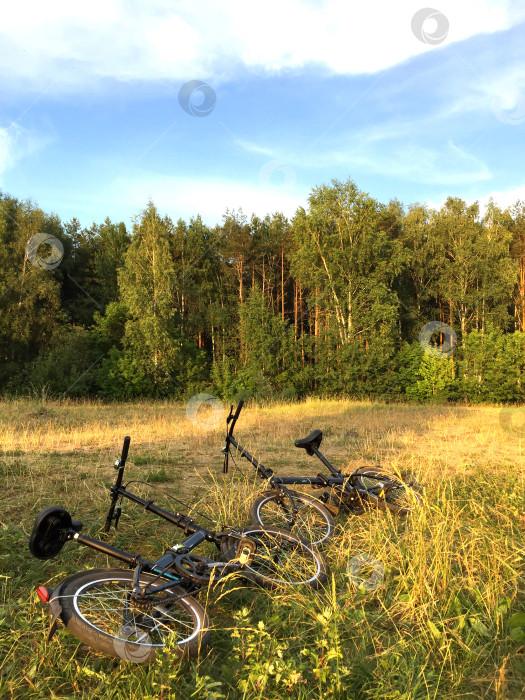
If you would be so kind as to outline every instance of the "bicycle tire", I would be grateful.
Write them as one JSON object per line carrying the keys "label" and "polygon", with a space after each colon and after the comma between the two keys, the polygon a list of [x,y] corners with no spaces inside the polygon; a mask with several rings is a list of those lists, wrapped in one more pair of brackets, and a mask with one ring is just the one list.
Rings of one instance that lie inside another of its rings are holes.
{"label": "bicycle tire", "polygon": [[[153,596],[164,601],[156,607],[152,601],[150,611],[134,609],[125,611],[125,600],[131,591],[135,572],[118,569],[96,569],[83,572],[69,578],[60,592],[61,617],[67,629],[80,641],[92,648],[111,656],[138,663],[149,663],[155,660],[157,651],[164,646],[167,636],[174,633],[168,627],[177,623],[185,636],[177,642],[174,652],[178,658],[196,656],[208,644],[211,634],[209,617],[201,604],[176,585]],[[141,572],[140,579],[141,584],[158,580],[157,576]],[[167,597],[173,597],[173,603],[164,603]],[[105,599],[109,603],[104,607]]]}
{"label": "bicycle tire", "polygon": [[287,586],[306,585],[315,590],[327,580],[327,569],[325,560],[313,545],[304,542],[291,533],[277,528],[264,528],[255,526],[245,527],[221,541],[221,554],[225,561],[235,560],[238,544],[241,537],[248,537],[256,542],[257,548],[250,563],[239,570],[239,575],[248,580],[270,590],[280,589]]}
{"label": "bicycle tire", "polygon": [[310,543],[316,546],[320,546],[333,537],[335,528],[335,521],[332,515],[318,499],[295,491],[289,491],[293,498],[298,511],[297,522],[292,523],[291,503],[287,493],[274,489],[262,493],[254,500],[250,507],[249,513],[252,524],[257,525],[263,528],[274,527],[288,531],[300,538],[303,542]]}
{"label": "bicycle tire", "polygon": [[[358,490],[364,501],[373,506],[383,511],[388,511],[398,515],[407,515],[422,503],[422,497],[414,488],[381,469],[370,467],[361,467],[353,474],[353,481],[357,483]],[[396,485],[390,490],[382,491],[382,482],[376,477],[383,477]]]}

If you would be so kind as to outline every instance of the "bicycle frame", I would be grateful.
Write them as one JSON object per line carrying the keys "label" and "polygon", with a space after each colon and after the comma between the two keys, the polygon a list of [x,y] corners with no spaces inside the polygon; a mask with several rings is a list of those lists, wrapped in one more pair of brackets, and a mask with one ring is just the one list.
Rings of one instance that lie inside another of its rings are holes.
{"label": "bicycle frame", "polygon": [[[201,585],[170,570],[179,556],[189,553],[205,541],[213,542],[220,550],[220,539],[227,534],[232,536],[235,532],[230,530],[220,533],[202,527],[190,517],[163,509],[155,504],[153,500],[146,500],[121,485],[130,442],[128,435],[124,442],[121,458],[116,461],[115,467],[118,471],[115,483],[110,489],[112,499],[103,530],[108,533],[113,520],[117,526],[121,511],[120,507],[116,509],[117,502],[125,498],[139,505],[146,510],[180,528],[189,537],[167,549],[162,557],[152,561],[113,546],[103,541],[81,533],[82,523],[73,521],[67,511],[54,507],[45,510],[38,516],[33,533],[30,539],[30,549],[35,556],[46,559],[54,557],[67,541],[74,541],[125,563],[131,568],[136,567],[134,592],[143,596],[152,595],[175,584],[181,585],[188,593],[200,589]],[[222,566],[223,570],[232,571],[240,570],[248,562],[250,545],[246,538],[239,536],[239,548],[238,561],[228,562],[215,562],[208,566]],[[150,573],[163,578],[162,582],[156,585],[148,584],[147,589],[139,587],[140,572]],[[57,593],[63,582],[53,592],[52,600],[57,602]],[[48,541],[54,542],[50,552],[45,548]]]}
{"label": "bicycle frame", "polygon": [[278,488],[290,485],[308,485],[314,488],[323,488],[344,485],[352,475],[344,475],[340,470],[336,469],[316,447],[312,446],[312,451],[329,470],[333,476],[327,478],[322,474],[312,477],[284,477],[276,476],[271,468],[265,466],[245,449],[236,439],[233,435],[235,425],[244,404],[242,399],[238,405],[235,414],[232,415],[233,405],[230,409],[230,414],[227,419],[227,426],[231,423],[226,436],[226,443],[223,451],[225,456],[224,460],[223,473],[228,473],[229,455],[230,444],[238,451],[240,457],[244,458],[255,467],[257,475],[264,479],[269,480],[270,484]]}
{"label": "bicycle frame", "polygon": [[264,465],[254,457],[232,436],[227,436],[228,445],[233,445],[239,453],[239,456],[244,458],[254,466],[257,474],[263,479],[268,479],[271,485],[278,487],[298,484],[321,488],[337,485],[342,485],[348,477],[344,477],[342,474],[327,478],[321,474],[314,477],[285,477],[275,476],[272,469]]}

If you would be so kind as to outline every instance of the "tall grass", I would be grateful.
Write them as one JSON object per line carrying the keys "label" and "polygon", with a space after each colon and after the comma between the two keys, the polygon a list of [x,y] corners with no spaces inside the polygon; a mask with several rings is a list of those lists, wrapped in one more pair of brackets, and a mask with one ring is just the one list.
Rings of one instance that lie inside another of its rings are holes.
{"label": "tall grass", "polygon": [[[322,450],[338,465],[382,464],[410,474],[425,493],[425,506],[405,520],[372,510],[360,516],[338,515],[338,535],[324,551],[332,573],[323,591],[266,592],[233,582],[203,595],[214,625],[213,643],[198,661],[174,665],[167,649],[150,668],[106,658],[84,646],[63,629],[46,644],[47,616],[33,591],[41,583],[55,584],[75,569],[116,565],[104,556],[68,543],[56,559],[44,562],[29,557],[26,540],[37,512],[50,504],[62,505],[85,523],[84,532],[98,534],[108,505],[107,488],[115,475],[111,467],[125,433],[132,436],[127,478],[149,480],[150,486],[136,485],[136,489],[174,510],[181,508],[164,496],[165,492],[192,504],[192,514],[206,526],[203,514],[225,525],[247,522],[248,505],[256,489],[263,487],[246,463],[231,467],[228,477],[221,475],[223,426],[206,433],[188,421],[183,405],[168,402],[113,405],[17,401],[0,405],[1,554],[0,697],[27,698],[371,698],[521,698],[525,692],[525,587],[523,577],[525,444],[501,431],[497,408],[394,406],[362,402],[312,400],[300,403],[246,407],[241,415],[235,435],[279,474],[316,474],[322,465],[293,448],[293,441],[319,426],[325,434]],[[128,503],[113,542],[153,558],[184,535]],[[384,577],[378,588],[368,591],[348,578],[348,562],[362,552],[383,563]]]}

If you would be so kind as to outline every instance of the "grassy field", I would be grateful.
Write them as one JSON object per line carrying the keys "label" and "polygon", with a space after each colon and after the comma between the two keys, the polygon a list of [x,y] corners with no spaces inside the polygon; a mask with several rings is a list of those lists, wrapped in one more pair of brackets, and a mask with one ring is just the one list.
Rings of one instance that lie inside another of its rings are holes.
{"label": "grassy field", "polygon": [[[225,480],[222,475],[223,424],[208,432],[189,422],[183,405],[171,403],[102,404],[17,401],[0,403],[0,568],[2,592],[0,615],[0,698],[388,698],[521,698],[525,693],[525,585],[523,575],[525,535],[525,440],[502,430],[497,407],[424,407],[341,401],[310,400],[299,404],[247,405],[235,431],[242,443],[279,473],[318,474],[321,465],[293,447],[293,440],[319,427],[325,434],[322,450],[337,465],[383,464],[411,475],[425,494],[425,506],[408,519],[396,519],[374,511],[358,516],[338,515],[338,535],[325,552],[332,573],[325,589],[317,593],[299,592],[274,594],[238,584],[210,593],[207,603],[214,626],[213,642],[198,661],[175,664],[167,653],[149,668],[101,656],[79,643],[64,628],[46,645],[47,615],[34,592],[38,584],[54,585],[74,570],[117,564],[89,550],[68,543],[54,561],[39,561],[29,556],[26,543],[36,514],[47,505],[62,505],[84,523],[84,532],[95,536],[103,526],[114,462],[125,434],[132,435],[127,477],[151,481],[151,487],[137,484],[137,491],[173,509],[164,492],[190,502],[194,510],[236,524],[246,521],[251,492],[264,487],[243,463],[244,474],[233,468]],[[154,558],[183,535],[128,503],[113,543]],[[368,553],[385,564],[384,581],[369,593],[347,579],[348,559],[360,553]]]}

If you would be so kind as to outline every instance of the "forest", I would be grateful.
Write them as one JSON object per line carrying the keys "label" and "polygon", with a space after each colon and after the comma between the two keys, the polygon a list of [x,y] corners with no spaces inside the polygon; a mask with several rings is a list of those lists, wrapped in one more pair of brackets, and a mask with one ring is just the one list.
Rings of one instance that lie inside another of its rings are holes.
{"label": "forest", "polygon": [[[359,189],[352,180],[336,181],[312,189],[305,208],[299,207],[291,221],[280,213],[248,217],[240,210],[226,210],[221,224],[209,228],[199,217],[173,222],[150,202],[135,216],[132,227],[109,219],[84,229],[76,218],[63,223],[57,214],[44,212],[33,202],[0,193],[0,337],[1,355],[0,382],[4,396],[97,397],[122,401],[140,397],[181,399],[205,390],[223,398],[247,396],[290,400],[310,395],[399,400],[508,403],[525,399],[525,203],[503,210],[492,201],[482,214],[480,206],[451,196],[438,211],[418,203],[406,207],[395,199],[385,205]],[[437,329],[425,348],[421,340],[422,329],[434,321]],[[449,327],[448,346],[442,341]]]}

